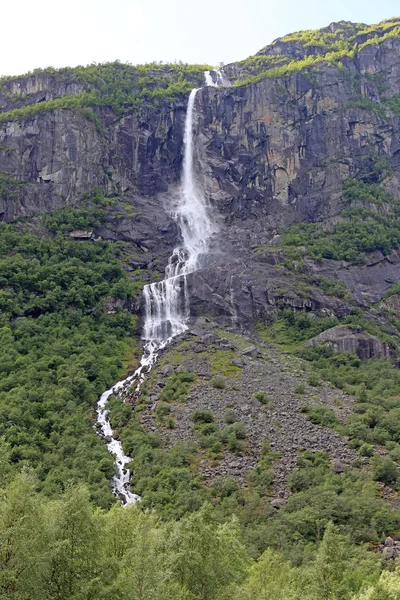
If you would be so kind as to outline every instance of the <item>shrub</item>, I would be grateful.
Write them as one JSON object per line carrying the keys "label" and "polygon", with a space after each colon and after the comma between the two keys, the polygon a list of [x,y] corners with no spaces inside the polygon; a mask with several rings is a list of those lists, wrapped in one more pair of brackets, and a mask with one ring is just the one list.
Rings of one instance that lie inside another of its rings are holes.
{"label": "shrub", "polygon": [[233,410],[229,409],[224,413],[224,422],[229,425],[234,423],[237,421],[237,417],[235,412]]}
{"label": "shrub", "polygon": [[157,416],[162,417],[163,417],[169,414],[171,410],[171,409],[170,405],[164,402],[159,402],[157,403],[156,412]]}
{"label": "shrub", "polygon": [[246,430],[244,425],[240,423],[235,423],[231,425],[230,425],[225,429],[221,432],[221,438],[224,442],[225,441],[227,440],[228,436],[233,435],[238,439],[246,439],[247,435]]}
{"label": "shrub", "polygon": [[216,377],[212,380],[212,384],[214,388],[219,389],[224,389],[226,388],[226,384],[225,380],[221,377]]}
{"label": "shrub", "polygon": [[312,423],[327,427],[333,427],[339,424],[339,422],[333,410],[323,406],[307,405],[303,405],[300,412],[306,413]]}
{"label": "shrub", "polygon": [[237,438],[235,434],[231,433],[228,437],[227,447],[229,451],[235,453],[239,453],[243,451],[244,449],[244,445],[242,441]]}
{"label": "shrub", "polygon": [[304,384],[298,384],[295,389],[295,392],[300,395],[304,395],[305,391],[305,387]]}
{"label": "shrub", "polygon": [[308,381],[309,385],[314,386],[312,387],[317,387],[321,384],[320,379],[317,373],[312,373],[309,378]]}
{"label": "shrub", "polygon": [[272,469],[264,469],[258,465],[249,473],[248,479],[251,487],[255,490],[262,495],[266,493],[271,486],[274,480],[274,475]]}
{"label": "shrub", "polygon": [[399,477],[398,471],[395,463],[391,459],[386,457],[376,456],[373,461],[373,477],[375,481],[379,481],[387,485],[391,486],[396,485]]}
{"label": "shrub", "polygon": [[176,401],[177,402],[182,402],[185,400],[190,388],[190,384],[194,381],[195,377],[193,373],[185,372],[175,373],[169,377],[168,376],[167,382],[160,395],[160,400],[168,402]]}
{"label": "shrub", "polygon": [[374,447],[371,445],[366,443],[362,445],[359,450],[360,455],[365,457],[369,457],[373,456],[374,452]]}
{"label": "shrub", "polygon": [[254,396],[260,403],[264,405],[268,403],[269,402],[269,398],[267,394],[264,392],[259,391],[254,394]]}
{"label": "shrub", "polygon": [[211,411],[204,409],[196,409],[192,414],[192,420],[196,423],[212,423],[214,422],[214,418],[211,412]]}
{"label": "shrub", "polygon": [[215,433],[218,429],[217,425],[215,423],[211,422],[209,423],[199,423],[196,427],[201,433],[201,434],[205,436],[209,436]]}

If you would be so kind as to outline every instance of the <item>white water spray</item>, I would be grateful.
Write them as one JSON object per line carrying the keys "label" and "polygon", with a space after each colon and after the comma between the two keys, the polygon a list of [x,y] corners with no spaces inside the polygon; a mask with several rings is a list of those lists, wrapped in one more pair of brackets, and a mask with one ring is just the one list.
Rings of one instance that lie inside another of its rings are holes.
{"label": "white water spray", "polygon": [[197,183],[194,165],[194,152],[193,123],[195,100],[198,89],[193,89],[189,97],[185,127],[183,170],[180,190],[174,210],[173,215],[180,229],[182,238],[182,245],[174,250],[165,271],[166,278],[161,282],[152,283],[144,287],[143,293],[145,304],[145,317],[143,338],[154,345],[165,342],[186,330],[189,316],[189,303],[186,276],[200,268],[201,264],[201,257],[207,254],[210,237],[217,231],[217,227],[210,217],[207,203],[205,197]]}
{"label": "white water spray", "polygon": [[[121,497],[124,505],[139,501],[140,497],[130,491],[129,486],[130,473],[127,466],[132,460],[124,454],[121,443],[114,438],[106,405],[109,397],[115,393],[123,396],[129,386],[136,382],[136,394],[146,374],[157,361],[158,352],[168,344],[171,339],[185,331],[190,314],[190,309],[187,285],[187,275],[201,268],[201,260],[208,252],[210,238],[218,230],[210,215],[208,204],[196,178],[195,161],[195,145],[193,133],[196,94],[200,88],[191,90],[189,98],[185,123],[183,168],[180,189],[173,212],[173,216],[181,231],[182,245],[174,249],[165,271],[165,280],[144,286],[143,292],[145,317],[143,331],[144,351],[139,367],[133,375],[120,382],[102,394],[97,406],[97,422],[100,426],[102,434],[108,442],[108,449],[116,458],[117,472],[112,481],[113,493]],[[223,81],[221,74],[217,71],[217,83],[214,83],[209,71],[205,75],[206,85],[218,86],[218,76]]]}
{"label": "white water spray", "polygon": [[[215,69],[211,71],[205,71],[205,76],[206,86],[219,87],[221,86],[226,87],[232,86],[230,82],[220,70]],[[213,78],[211,72],[215,74]]]}

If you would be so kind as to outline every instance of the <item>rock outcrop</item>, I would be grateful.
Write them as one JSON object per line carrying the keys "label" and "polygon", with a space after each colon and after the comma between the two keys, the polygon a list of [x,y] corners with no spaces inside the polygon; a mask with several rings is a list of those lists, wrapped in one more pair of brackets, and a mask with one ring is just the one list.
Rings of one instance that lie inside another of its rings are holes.
{"label": "rock outcrop", "polygon": [[342,325],[338,325],[323,332],[305,343],[304,346],[314,346],[326,344],[333,349],[334,352],[343,352],[354,353],[362,360],[389,358],[397,361],[397,356],[394,348],[389,345],[384,343],[375,336],[363,332],[358,328],[353,329]]}
{"label": "rock outcrop", "polygon": [[[301,289],[302,274],[320,274],[346,283],[350,300],[365,308],[378,301],[400,276],[400,263],[396,252],[360,266],[322,260],[288,272],[284,264],[286,256],[272,252],[284,227],[298,221],[334,221],[344,208],[342,184],[348,177],[381,183],[395,199],[400,199],[400,117],[396,102],[400,94],[400,37],[384,35],[390,28],[363,34],[365,27],[341,22],[328,27],[360,47],[335,61],[323,60],[283,73],[263,73],[266,62],[285,64],[324,53],[320,46],[301,42],[299,38],[282,38],[260,52],[251,68],[241,63],[224,67],[224,74],[239,81],[229,87],[203,87],[196,96],[196,162],[198,173],[220,229],[202,272],[192,275],[189,283],[194,315],[205,309],[226,322],[248,325],[256,319],[274,320],[279,309],[289,307],[322,315],[343,316],[354,310],[348,299],[332,297],[314,285]],[[121,114],[100,102],[88,112],[79,108],[50,108],[29,116],[16,116],[10,111],[96,91],[95,84],[84,85],[73,69],[58,73],[39,73],[2,82],[0,93],[0,219],[7,221],[51,211],[66,205],[77,205],[95,189],[116,199],[109,221],[93,231],[93,237],[132,243],[131,258],[127,257],[127,266],[163,270],[170,249],[179,242],[179,231],[169,214],[182,169],[183,130],[186,105],[183,92],[178,100],[164,96],[143,102]]]}

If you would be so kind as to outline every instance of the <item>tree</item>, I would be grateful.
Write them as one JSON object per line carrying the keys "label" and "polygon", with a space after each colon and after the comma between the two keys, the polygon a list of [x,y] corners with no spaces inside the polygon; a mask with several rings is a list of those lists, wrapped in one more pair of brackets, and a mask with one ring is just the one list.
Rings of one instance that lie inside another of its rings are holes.
{"label": "tree", "polygon": [[241,540],[239,528],[236,519],[224,524],[218,524],[212,519],[210,505],[203,505],[201,510],[184,518],[173,526],[167,541],[167,549],[166,562],[171,574],[171,580],[192,594],[193,600],[223,600],[229,592],[230,586],[243,580],[248,562],[247,554]]}
{"label": "tree", "polygon": [[97,561],[99,541],[99,531],[94,518],[94,510],[89,499],[89,492],[82,484],[74,488],[69,488],[60,501],[48,504],[46,512],[47,528],[49,537],[48,566],[49,573],[46,588],[48,598],[60,600],[82,600],[87,598],[90,590],[95,584],[94,580],[97,575]]}
{"label": "tree", "polygon": [[5,600],[32,600],[38,598],[44,598],[42,592],[46,574],[43,562],[43,557],[46,551],[47,542],[44,524],[44,516],[36,490],[36,480],[33,475],[25,470],[15,478],[4,490],[0,504],[0,597]]}
{"label": "tree", "polygon": [[377,557],[369,555],[364,548],[352,545],[348,537],[339,534],[337,528],[330,521],[325,530],[324,536],[318,549],[315,561],[310,572],[310,598],[317,600],[347,600],[364,585],[366,581],[376,582],[379,574],[379,566]]}
{"label": "tree", "polygon": [[273,552],[271,549],[267,549],[256,563],[251,567],[249,578],[245,585],[238,590],[235,595],[235,599],[240,600],[299,600],[304,597],[302,594],[303,585],[301,584],[300,569],[294,568],[277,553]]}

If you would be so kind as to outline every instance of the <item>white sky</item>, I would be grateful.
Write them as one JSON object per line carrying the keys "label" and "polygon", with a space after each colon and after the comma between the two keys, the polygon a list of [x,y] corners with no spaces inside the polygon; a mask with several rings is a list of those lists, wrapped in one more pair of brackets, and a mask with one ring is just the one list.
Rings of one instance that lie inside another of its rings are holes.
{"label": "white sky", "polygon": [[0,38],[0,75],[21,74],[37,67],[86,65],[95,62],[113,61],[117,59],[135,64],[153,61],[172,62],[178,60],[215,65],[243,59],[253,54],[276,38],[296,30],[321,28],[333,21],[346,20],[369,23],[400,15],[400,4],[399,0],[308,0],[202,0],[198,2],[187,0],[69,0],[62,2],[55,0],[18,0],[3,2]]}

